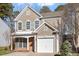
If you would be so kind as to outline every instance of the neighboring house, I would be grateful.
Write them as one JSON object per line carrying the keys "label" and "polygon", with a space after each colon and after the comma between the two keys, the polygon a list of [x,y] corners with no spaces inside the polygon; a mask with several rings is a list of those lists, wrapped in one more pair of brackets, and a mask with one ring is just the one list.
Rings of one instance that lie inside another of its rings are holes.
{"label": "neighboring house", "polygon": [[[11,46],[11,50],[16,51],[31,51],[39,53],[52,53],[56,54],[54,53],[59,53],[59,44],[60,46],[59,42],[60,40],[59,36],[59,32],[61,28],[58,27],[61,25],[61,17],[60,13],[58,14],[57,12],[57,15],[50,17],[52,16],[47,16],[47,14],[45,17],[41,15],[33,9],[30,7],[25,7],[20,13],[14,20],[15,24],[15,30],[13,34],[12,32],[12,37],[11,37],[12,39],[11,44],[12,42]],[[50,14],[52,15],[54,13]]]}
{"label": "neighboring house", "polygon": [[12,33],[14,30],[14,24],[13,17],[10,18],[9,16],[5,16],[1,18],[3,19],[3,20],[10,28]]}
{"label": "neighboring house", "polygon": [[11,40],[10,34],[11,36],[10,30],[11,30],[9,26],[0,18],[0,47],[4,47],[8,46],[6,47],[10,46],[10,38]]}

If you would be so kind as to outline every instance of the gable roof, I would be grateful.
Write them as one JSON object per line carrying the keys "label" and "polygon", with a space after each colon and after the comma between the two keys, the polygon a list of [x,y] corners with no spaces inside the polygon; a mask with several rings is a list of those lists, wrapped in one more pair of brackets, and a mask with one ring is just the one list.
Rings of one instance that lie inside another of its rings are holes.
{"label": "gable roof", "polygon": [[40,17],[42,17],[42,15],[29,6],[27,7],[30,9]]}
{"label": "gable roof", "polygon": [[48,23],[44,21],[37,29],[36,28],[34,32],[40,31],[38,30],[45,24],[50,27],[50,28],[55,30],[55,32],[58,32],[58,30],[56,29]]}
{"label": "gable roof", "polygon": [[58,17],[62,16],[64,11],[56,11],[52,12],[42,13],[40,14],[44,17],[42,18],[53,17]]}
{"label": "gable roof", "polygon": [[40,17],[42,17],[42,15],[40,14],[29,6],[28,7],[26,6],[20,13],[14,20],[15,22],[23,13],[24,12],[28,9],[26,8],[28,8],[34,12],[34,13]]}

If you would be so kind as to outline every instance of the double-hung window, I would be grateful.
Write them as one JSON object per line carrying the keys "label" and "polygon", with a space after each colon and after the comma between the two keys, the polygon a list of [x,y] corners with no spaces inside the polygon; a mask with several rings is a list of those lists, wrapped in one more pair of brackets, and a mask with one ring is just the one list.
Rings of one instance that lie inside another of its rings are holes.
{"label": "double-hung window", "polygon": [[26,29],[30,29],[30,21],[27,21],[26,24]]}
{"label": "double-hung window", "polygon": [[35,21],[35,30],[38,26],[39,28],[39,21]]}
{"label": "double-hung window", "polygon": [[18,30],[22,30],[22,22],[19,22],[18,25]]}

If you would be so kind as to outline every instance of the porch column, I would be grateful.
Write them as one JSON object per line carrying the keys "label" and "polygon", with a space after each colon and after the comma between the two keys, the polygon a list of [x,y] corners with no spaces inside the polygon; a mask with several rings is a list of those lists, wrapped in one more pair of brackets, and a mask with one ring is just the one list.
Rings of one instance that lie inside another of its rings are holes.
{"label": "porch column", "polygon": [[29,50],[29,37],[27,37],[27,50]]}
{"label": "porch column", "polygon": [[37,37],[35,35],[34,40],[34,51],[35,53],[37,49],[36,45],[36,41]]}
{"label": "porch column", "polygon": [[57,52],[59,52],[59,38],[58,34],[56,35],[57,41]]}

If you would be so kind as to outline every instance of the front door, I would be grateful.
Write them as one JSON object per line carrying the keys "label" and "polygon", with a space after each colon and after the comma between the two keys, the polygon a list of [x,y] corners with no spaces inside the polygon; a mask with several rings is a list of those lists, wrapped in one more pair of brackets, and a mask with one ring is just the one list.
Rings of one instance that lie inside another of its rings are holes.
{"label": "front door", "polygon": [[30,37],[29,40],[29,51],[34,51],[34,37]]}
{"label": "front door", "polygon": [[16,38],[15,41],[15,51],[23,51],[27,50],[27,39],[25,38]]}

